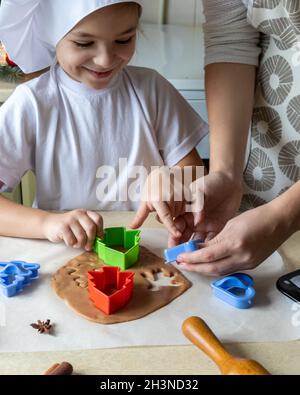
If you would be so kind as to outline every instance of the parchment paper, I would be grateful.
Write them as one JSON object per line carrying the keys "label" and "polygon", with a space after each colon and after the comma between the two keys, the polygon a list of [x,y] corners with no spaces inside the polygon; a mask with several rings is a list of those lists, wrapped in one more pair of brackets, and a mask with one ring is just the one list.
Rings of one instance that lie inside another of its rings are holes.
{"label": "parchment paper", "polygon": [[[150,345],[183,345],[188,343],[181,331],[182,322],[191,315],[202,316],[223,342],[252,342],[296,340],[300,338],[300,326],[294,316],[299,312],[293,302],[277,291],[275,284],[278,277],[287,272],[279,254],[275,253],[254,271],[249,272],[254,278],[257,295],[254,301],[254,306],[247,310],[238,310],[214,297],[210,285],[213,280],[194,273],[183,272],[194,285],[180,297],[167,306],[139,320],[107,326],[87,321],[75,314],[52,291],[50,284],[52,274],[69,260],[83,252],[66,247],[62,244],[56,245],[49,242],[8,238],[0,237],[0,261],[20,260],[41,263],[40,278],[17,297],[7,298],[0,295],[0,352],[22,352],[71,350]],[[163,250],[166,246],[167,232],[160,229],[143,229],[140,242],[158,255],[163,256]],[[49,318],[54,324],[53,335],[40,334],[30,326],[31,323]]]}

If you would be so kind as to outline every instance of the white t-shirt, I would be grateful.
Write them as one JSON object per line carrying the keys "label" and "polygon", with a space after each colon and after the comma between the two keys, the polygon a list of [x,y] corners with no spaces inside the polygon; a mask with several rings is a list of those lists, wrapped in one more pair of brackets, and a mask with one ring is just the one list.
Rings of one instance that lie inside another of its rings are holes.
{"label": "white t-shirt", "polygon": [[126,190],[135,188],[139,197],[141,179],[138,172],[135,178],[128,179],[126,171],[133,177],[132,166],[143,165],[149,173],[152,166],[173,166],[186,156],[200,141],[207,133],[207,125],[168,81],[153,70],[129,66],[119,73],[105,90],[93,90],[70,78],[57,64],[47,73],[38,78],[18,86],[14,92],[0,109],[0,179],[4,184],[1,191],[9,191],[19,183],[22,176],[30,169],[35,173],[37,188],[35,206],[47,210],[68,210],[78,208],[84,208],[98,210],[130,210],[138,208],[138,201],[126,201]]}

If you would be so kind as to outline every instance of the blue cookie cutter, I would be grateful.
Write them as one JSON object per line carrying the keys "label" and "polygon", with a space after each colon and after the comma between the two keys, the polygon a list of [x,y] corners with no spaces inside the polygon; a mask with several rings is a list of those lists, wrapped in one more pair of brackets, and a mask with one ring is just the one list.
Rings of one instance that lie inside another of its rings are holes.
{"label": "blue cookie cutter", "polygon": [[246,274],[242,273],[236,273],[213,282],[211,285],[212,286],[214,295],[219,298],[235,307],[239,309],[246,309],[252,306],[252,300],[255,295],[255,291],[253,287],[254,281],[252,277]]}
{"label": "blue cookie cutter", "polygon": [[13,296],[22,291],[24,287],[25,287],[38,278],[38,271],[41,265],[34,263],[29,263],[22,261],[12,261],[8,262],[0,262],[0,289],[2,289],[2,293],[7,297]]}
{"label": "blue cookie cutter", "polygon": [[187,242],[171,248],[167,249],[164,250],[164,254],[166,262],[167,263],[169,263],[173,262],[177,260],[177,256],[181,254],[182,253],[188,252],[192,252],[198,250],[198,245],[204,242],[202,241],[204,240],[193,240],[188,242]]}

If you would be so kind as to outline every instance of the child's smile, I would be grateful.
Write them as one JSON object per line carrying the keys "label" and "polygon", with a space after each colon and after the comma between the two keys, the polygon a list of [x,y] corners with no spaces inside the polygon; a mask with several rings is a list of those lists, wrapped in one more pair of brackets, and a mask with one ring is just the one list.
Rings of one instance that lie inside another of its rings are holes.
{"label": "child's smile", "polygon": [[112,75],[114,70],[110,70],[101,72],[92,70],[86,67],[83,67],[83,69],[84,69],[91,74],[94,78],[99,79],[106,79],[111,77]]}

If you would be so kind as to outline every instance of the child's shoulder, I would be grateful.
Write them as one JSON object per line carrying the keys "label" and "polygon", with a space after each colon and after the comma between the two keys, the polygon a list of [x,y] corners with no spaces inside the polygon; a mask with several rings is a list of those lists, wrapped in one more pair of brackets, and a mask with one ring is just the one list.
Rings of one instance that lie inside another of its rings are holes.
{"label": "child's shoulder", "polygon": [[154,69],[144,67],[134,66],[127,66],[124,71],[131,83],[140,94],[153,99],[153,97],[160,97],[163,91],[165,97],[169,97],[172,98],[179,94],[176,90],[167,79]]}
{"label": "child's shoulder", "polygon": [[160,73],[153,69],[145,67],[135,66],[126,66],[125,71],[129,77],[129,78],[133,79],[137,82],[139,82],[142,84],[159,84],[168,83],[168,82]]}
{"label": "child's shoulder", "polygon": [[44,100],[45,100],[45,95],[49,94],[51,91],[51,86],[53,86],[53,84],[51,76],[50,71],[48,71],[43,74],[33,79],[23,83],[18,86],[15,91],[17,95],[24,96],[29,96],[34,100],[36,100],[40,98]]}
{"label": "child's shoulder", "polygon": [[151,68],[139,66],[128,65],[125,69],[131,74],[133,75],[140,76],[146,76],[153,77],[160,76],[160,74],[155,70]]}

